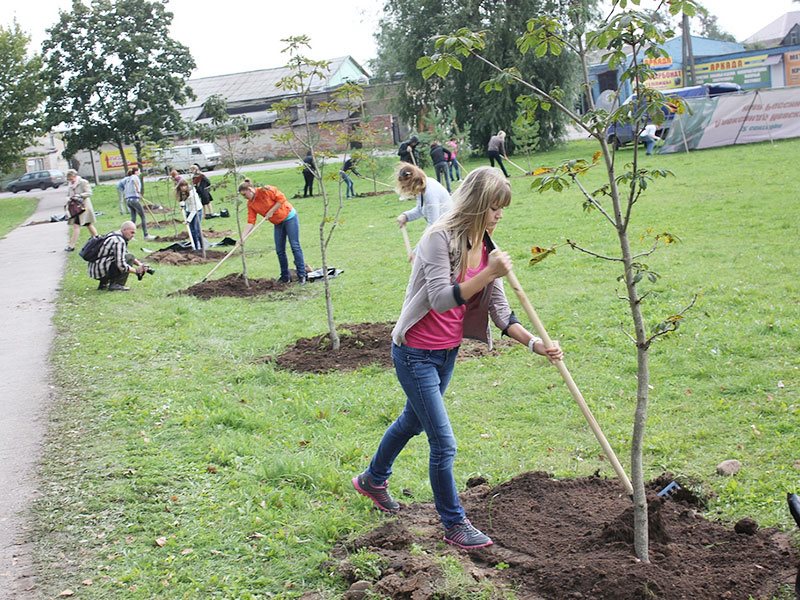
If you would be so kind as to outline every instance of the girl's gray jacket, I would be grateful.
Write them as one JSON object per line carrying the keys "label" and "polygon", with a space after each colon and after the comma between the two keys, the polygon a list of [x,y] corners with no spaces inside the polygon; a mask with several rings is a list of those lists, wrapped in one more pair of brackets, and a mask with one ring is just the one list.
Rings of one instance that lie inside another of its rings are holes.
{"label": "girl's gray jacket", "polygon": [[[473,297],[465,300],[461,295],[455,267],[458,258],[450,252],[450,232],[441,230],[426,231],[418,246],[401,313],[392,333],[393,342],[398,345],[405,344],[405,333],[431,310],[442,313],[457,306],[467,304],[463,325],[463,337],[482,341],[493,347],[488,321],[490,315],[495,325],[505,333],[512,324],[519,322],[510,307],[504,292],[501,278],[496,279]],[[490,253],[494,249],[494,244],[486,233],[483,239]]]}

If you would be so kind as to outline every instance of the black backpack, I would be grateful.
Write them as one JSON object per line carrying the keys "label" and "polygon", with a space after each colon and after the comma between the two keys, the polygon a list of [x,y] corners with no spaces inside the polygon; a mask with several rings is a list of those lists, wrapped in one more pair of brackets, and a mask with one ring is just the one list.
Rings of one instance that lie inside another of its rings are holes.
{"label": "black backpack", "polygon": [[79,256],[88,262],[93,262],[97,260],[99,255],[99,252],[103,244],[108,237],[117,234],[111,233],[101,236],[91,237],[84,245],[79,252]]}

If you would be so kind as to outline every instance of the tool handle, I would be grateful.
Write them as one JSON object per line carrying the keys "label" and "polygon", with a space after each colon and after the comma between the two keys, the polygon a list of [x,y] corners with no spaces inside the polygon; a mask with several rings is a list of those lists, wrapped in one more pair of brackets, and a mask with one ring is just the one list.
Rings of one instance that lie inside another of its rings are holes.
{"label": "tool handle", "polygon": [[[239,240],[229,252],[215,265],[207,275],[200,280],[200,282],[204,282],[227,260],[241,245],[242,240]],[[246,237],[250,237],[263,223],[268,221],[268,219],[264,218],[256,224],[250,232]]]}
{"label": "tool handle", "polygon": [[[579,390],[562,359],[554,363],[565,382],[571,394],[576,402],[618,477],[621,481],[629,495],[633,495],[633,489],[630,481]],[[506,277],[517,296],[538,335],[542,340],[546,348],[553,348],[553,343],[544,326],[522,288],[514,272],[510,270]]]}
{"label": "tool handle", "polygon": [[406,250],[408,259],[410,261],[413,255],[413,251],[410,242],[406,227],[404,224],[400,229],[403,237]]}

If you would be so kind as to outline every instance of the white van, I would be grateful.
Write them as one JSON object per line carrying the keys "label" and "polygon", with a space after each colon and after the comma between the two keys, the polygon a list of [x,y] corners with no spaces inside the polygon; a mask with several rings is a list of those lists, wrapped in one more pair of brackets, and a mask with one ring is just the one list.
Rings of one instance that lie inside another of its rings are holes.
{"label": "white van", "polygon": [[221,164],[221,155],[216,147],[214,143],[197,143],[185,145],[174,146],[165,150],[161,153],[160,162],[168,174],[170,170],[175,169],[181,172],[187,172],[192,164],[197,164],[201,170],[210,170],[215,168]]}

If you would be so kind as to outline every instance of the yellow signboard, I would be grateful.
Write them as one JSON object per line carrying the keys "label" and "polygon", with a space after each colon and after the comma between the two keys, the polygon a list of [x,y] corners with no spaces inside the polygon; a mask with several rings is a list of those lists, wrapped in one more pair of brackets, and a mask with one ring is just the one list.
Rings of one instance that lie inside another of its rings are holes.
{"label": "yellow signboard", "polygon": [[[101,151],[100,156],[101,171],[105,172],[122,171],[124,167],[122,157],[119,150],[109,150],[107,151]],[[135,149],[125,148],[125,156],[128,166],[138,164],[135,154]],[[144,159],[140,165],[144,167],[150,165],[152,161]]]}
{"label": "yellow signboard", "polygon": [[785,77],[785,86],[796,86],[800,85],[800,52],[796,51],[784,53]]}
{"label": "yellow signboard", "polygon": [[682,87],[682,71],[678,69],[679,70],[669,70],[655,71],[654,77],[645,81],[645,85],[650,88],[653,89],[663,90]]}

